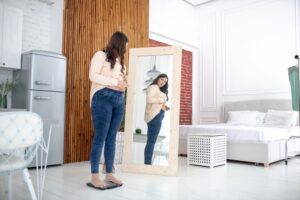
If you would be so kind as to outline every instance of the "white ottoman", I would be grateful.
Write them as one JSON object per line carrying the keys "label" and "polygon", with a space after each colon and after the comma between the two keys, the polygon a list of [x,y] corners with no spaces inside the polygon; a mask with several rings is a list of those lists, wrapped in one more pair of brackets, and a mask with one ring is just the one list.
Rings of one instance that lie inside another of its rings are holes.
{"label": "white ottoman", "polygon": [[213,135],[195,134],[192,134],[188,135],[188,149],[187,156],[188,164],[192,164],[196,165],[207,166],[211,168],[219,165],[223,165],[226,164],[226,136],[224,135]]}

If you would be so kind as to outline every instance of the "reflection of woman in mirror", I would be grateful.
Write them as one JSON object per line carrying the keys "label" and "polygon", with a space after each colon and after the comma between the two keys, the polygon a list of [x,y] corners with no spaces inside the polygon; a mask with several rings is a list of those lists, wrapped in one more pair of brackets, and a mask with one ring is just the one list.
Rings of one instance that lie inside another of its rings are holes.
{"label": "reflection of woman in mirror", "polygon": [[145,121],[148,127],[147,134],[147,142],[144,153],[145,160],[144,161],[145,164],[151,165],[152,158],[155,144],[162,125],[162,121],[164,117],[164,113],[170,109],[166,104],[168,97],[168,76],[165,74],[161,74],[156,78],[155,78],[151,85],[147,89],[146,105],[145,114]]}
{"label": "reflection of woman in mirror", "polygon": [[125,76],[126,70],[124,63],[124,56],[128,41],[127,36],[121,32],[115,32],[112,36],[107,46],[101,51],[97,51],[94,55],[92,59],[89,73],[89,77],[92,83],[91,90],[91,111],[94,129],[94,134],[90,157],[91,167],[91,183],[88,183],[88,186],[100,189],[106,189],[106,186],[99,176],[99,164],[102,148],[105,143],[104,152],[104,157],[106,165],[106,180],[121,186],[123,183],[112,175],[114,159],[116,135],[121,123],[124,112],[124,92],[127,85]]}

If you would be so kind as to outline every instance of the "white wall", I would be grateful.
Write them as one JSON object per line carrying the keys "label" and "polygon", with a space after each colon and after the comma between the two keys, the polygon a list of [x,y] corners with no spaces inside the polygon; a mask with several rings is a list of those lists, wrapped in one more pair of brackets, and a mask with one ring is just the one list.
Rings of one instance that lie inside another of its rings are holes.
{"label": "white wall", "polygon": [[253,99],[276,98],[290,98],[290,91],[288,79],[287,68],[295,64],[294,55],[299,52],[299,0],[229,0],[215,1],[196,7],[190,5],[181,0],[150,0],[150,17],[149,29],[151,38],[174,45],[179,45],[193,52],[193,124],[218,122],[223,120],[223,102]]}
{"label": "white wall", "polygon": [[242,1],[234,0],[224,0],[205,4],[197,9],[197,21],[199,40],[198,44],[200,53],[199,64],[199,74],[192,75],[199,77],[200,81],[197,88],[198,98],[195,102],[198,102],[193,109],[196,114],[195,119],[193,123],[211,123],[218,122],[223,120],[223,102],[253,99],[276,98],[283,98],[290,99],[290,89],[287,68],[295,64],[294,54],[299,54],[299,0],[246,0]]}
{"label": "white wall", "polygon": [[[63,0],[53,0],[55,3],[52,5],[48,5],[37,0],[0,0],[0,3],[21,9],[23,13],[22,51],[23,52],[29,51],[34,49],[51,51],[59,53],[63,52],[62,51],[62,41],[63,19]],[[12,75],[12,71],[6,70],[0,68],[0,83],[8,78],[11,79]],[[8,106],[10,106],[10,93],[8,96]]]}
{"label": "white wall", "polygon": [[156,33],[181,42],[189,44],[196,44],[198,36],[196,30],[196,9],[192,6],[188,4],[181,0],[150,0],[149,11],[149,29],[150,33]]}
{"label": "white wall", "polygon": [[[187,3],[182,0],[150,0],[149,21],[149,38],[171,45],[176,46],[180,46],[184,49],[193,52],[193,59],[192,63],[193,67],[193,74],[199,74],[199,38],[197,22],[197,9],[193,6]],[[197,76],[193,76],[193,93],[192,100],[193,107],[192,120],[196,119],[198,115],[198,111],[197,107],[199,99],[199,93],[197,93],[199,84],[194,84],[200,80]]]}
{"label": "white wall", "polygon": [[14,7],[21,9],[23,12],[23,22],[22,45],[22,52],[23,52],[35,49],[51,51],[61,53],[62,49],[62,40],[63,18],[63,0],[53,0],[55,3],[51,5],[46,4],[37,0],[0,0],[0,4],[1,3]]}

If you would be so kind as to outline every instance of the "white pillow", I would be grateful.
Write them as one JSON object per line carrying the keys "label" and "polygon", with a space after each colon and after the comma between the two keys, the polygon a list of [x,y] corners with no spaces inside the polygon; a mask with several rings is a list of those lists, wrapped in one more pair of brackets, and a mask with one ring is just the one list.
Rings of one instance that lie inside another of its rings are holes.
{"label": "white pillow", "polygon": [[299,112],[297,111],[292,111],[274,110],[268,110],[268,113],[267,111],[266,115],[264,122],[264,125],[279,126],[289,127],[297,125],[298,121]]}
{"label": "white pillow", "polygon": [[228,119],[226,123],[228,124],[235,125],[257,125],[257,111],[251,111],[245,110],[243,111],[229,111],[228,114],[229,115]]}

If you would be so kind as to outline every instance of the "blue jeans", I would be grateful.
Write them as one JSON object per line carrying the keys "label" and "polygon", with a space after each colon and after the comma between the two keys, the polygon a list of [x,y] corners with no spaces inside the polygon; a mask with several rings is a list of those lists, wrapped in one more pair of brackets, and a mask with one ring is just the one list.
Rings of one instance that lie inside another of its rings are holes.
{"label": "blue jeans", "polygon": [[115,153],[115,147],[116,135],[121,123],[124,113],[124,92],[114,90],[107,88],[103,88],[95,93],[92,99],[91,108],[94,130],[94,135],[91,150],[90,160],[91,164],[91,173],[99,173],[99,165],[101,153],[105,142],[104,150],[104,154],[107,174],[112,172]]}
{"label": "blue jeans", "polygon": [[147,133],[147,142],[144,153],[144,159],[145,157],[144,164],[146,164],[151,165],[152,161],[152,158],[155,144],[161,128],[162,121],[164,117],[164,111],[162,110],[160,110],[159,114],[156,115],[151,121],[147,123],[148,128]]}

